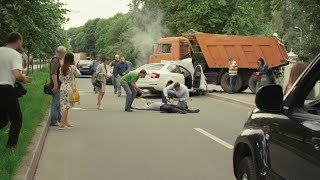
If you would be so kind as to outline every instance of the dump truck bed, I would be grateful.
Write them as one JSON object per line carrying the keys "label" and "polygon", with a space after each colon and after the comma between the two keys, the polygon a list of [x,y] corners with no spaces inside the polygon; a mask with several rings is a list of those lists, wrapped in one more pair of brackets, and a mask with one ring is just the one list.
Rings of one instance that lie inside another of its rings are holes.
{"label": "dump truck bed", "polygon": [[206,61],[209,68],[229,68],[228,61],[230,58],[234,58],[237,62],[239,68],[257,68],[257,62],[258,58],[263,57],[270,68],[274,67],[278,67],[286,63],[288,56],[286,51],[282,43],[275,37],[267,37],[245,36],[221,35],[217,34],[197,33],[192,34],[183,34],[183,36],[188,38],[191,42],[193,41],[192,45],[199,45],[201,49],[201,52],[194,52],[197,53],[203,53]]}

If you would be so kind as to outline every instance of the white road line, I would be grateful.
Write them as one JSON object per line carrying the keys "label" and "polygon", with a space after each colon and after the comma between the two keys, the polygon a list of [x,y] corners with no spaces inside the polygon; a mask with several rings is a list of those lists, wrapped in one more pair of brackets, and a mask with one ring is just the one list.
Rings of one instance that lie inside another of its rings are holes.
{"label": "white road line", "polygon": [[215,136],[211,134],[200,128],[195,128],[193,129],[199,132],[213,140],[220,144],[229,149],[233,149],[234,147],[230,144]]}

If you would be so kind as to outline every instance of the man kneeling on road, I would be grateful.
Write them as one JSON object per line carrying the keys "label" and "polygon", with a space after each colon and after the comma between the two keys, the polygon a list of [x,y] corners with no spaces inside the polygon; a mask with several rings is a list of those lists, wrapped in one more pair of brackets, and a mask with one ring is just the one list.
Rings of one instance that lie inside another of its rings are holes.
{"label": "man kneeling on road", "polygon": [[179,107],[188,109],[187,101],[189,98],[189,92],[188,88],[184,85],[179,83],[180,82],[175,82],[177,83],[172,84],[164,89],[163,92],[162,102],[166,104],[171,101],[170,100],[170,99],[174,99],[173,100],[178,102],[178,104],[177,104]]}
{"label": "man kneeling on road", "polygon": [[147,101],[147,106],[142,108],[135,108],[138,110],[146,110],[159,111],[167,113],[177,113],[181,114],[194,113],[198,113],[201,111],[198,109],[194,110],[190,110],[182,107],[170,104],[171,105],[160,102],[157,102]]}

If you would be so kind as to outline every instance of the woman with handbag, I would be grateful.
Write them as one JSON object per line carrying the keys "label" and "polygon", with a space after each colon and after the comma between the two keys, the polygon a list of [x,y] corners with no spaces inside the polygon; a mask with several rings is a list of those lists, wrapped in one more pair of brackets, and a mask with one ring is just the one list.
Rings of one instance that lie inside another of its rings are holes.
{"label": "woman with handbag", "polygon": [[106,85],[107,78],[108,74],[107,66],[109,65],[110,59],[111,58],[107,57],[103,59],[102,63],[98,65],[96,72],[96,81],[98,81],[100,85],[96,87],[98,92],[98,98],[97,96],[98,101],[97,105],[99,110],[103,110],[102,101],[103,98],[105,93]]}
{"label": "woman with handbag", "polygon": [[[72,53],[67,53],[64,58],[64,62],[62,67],[60,69],[59,78],[62,84],[61,83],[60,94],[60,99],[61,109],[62,113],[61,122],[59,126],[59,129],[69,129],[73,127],[68,121],[68,114],[69,110],[77,101],[79,102],[79,95],[75,88],[76,86],[75,77],[79,77],[81,74],[80,72],[75,65],[74,56]],[[74,97],[78,97],[78,98],[74,98]]]}
{"label": "woman with handbag", "polygon": [[258,61],[258,72],[256,72],[257,79],[256,90],[257,92],[259,88],[267,85],[270,84],[270,80],[268,76],[268,73],[269,69],[263,58],[259,58]]}

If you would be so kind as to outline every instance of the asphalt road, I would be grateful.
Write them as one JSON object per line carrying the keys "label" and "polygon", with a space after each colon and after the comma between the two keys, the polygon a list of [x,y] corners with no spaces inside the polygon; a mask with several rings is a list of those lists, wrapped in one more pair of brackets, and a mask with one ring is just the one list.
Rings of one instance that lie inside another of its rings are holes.
{"label": "asphalt road", "polygon": [[[198,97],[193,97],[189,104],[190,108],[198,108],[202,111],[198,114],[181,115],[177,114],[164,114],[157,112],[147,112],[137,111],[129,113],[123,111],[125,97],[118,98],[113,95],[111,86],[107,87],[108,92],[104,100],[105,110],[99,112],[96,108],[96,97],[93,93],[88,79],[80,79],[78,88],[81,92],[81,104],[71,111],[69,120],[75,125],[74,129],[61,131],[53,127],[49,131],[35,178],[37,180],[156,180],[229,180],[234,179],[232,165],[232,146],[248,115],[250,109],[243,106],[229,103],[204,96]],[[134,106],[136,107],[145,105],[145,99],[136,99]]]}

